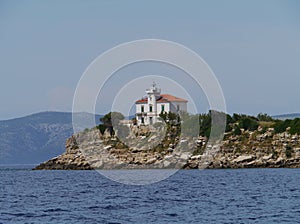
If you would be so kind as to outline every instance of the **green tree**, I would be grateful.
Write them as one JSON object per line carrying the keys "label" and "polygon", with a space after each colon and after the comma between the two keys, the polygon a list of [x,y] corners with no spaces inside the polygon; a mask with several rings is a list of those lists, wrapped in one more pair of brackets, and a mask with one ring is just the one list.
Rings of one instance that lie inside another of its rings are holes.
{"label": "green tree", "polygon": [[169,112],[167,116],[167,120],[171,123],[176,123],[178,120],[178,116],[179,118],[178,114],[170,112]]}
{"label": "green tree", "polygon": [[166,122],[167,120],[167,112],[163,112],[163,110],[159,115],[162,120]]}
{"label": "green tree", "polygon": [[106,128],[107,129],[109,130],[111,136],[115,135],[114,134],[113,124],[114,126],[114,124],[118,124],[120,120],[123,120],[124,118],[123,114],[122,114],[119,112],[109,112],[109,113],[105,115],[101,118],[100,119],[100,120]]}
{"label": "green tree", "polygon": [[199,121],[200,125],[200,131],[199,131],[201,136],[205,136],[208,137],[210,136],[211,128],[211,114],[209,113],[207,114],[200,114],[199,117],[200,123]]}
{"label": "green tree", "polygon": [[232,125],[234,122],[233,118],[228,114],[226,116],[226,125],[225,132],[229,132],[232,131]]}
{"label": "green tree", "polygon": [[161,112],[159,116],[161,117],[159,118],[162,118],[166,123],[171,124],[177,123],[180,119],[178,114],[170,112],[166,113],[168,112]]}
{"label": "green tree", "polygon": [[285,153],[287,158],[291,158],[292,156],[293,148],[289,145],[287,145],[286,148],[286,152]]}
{"label": "green tree", "polygon": [[291,121],[290,128],[291,126],[290,133],[291,134],[300,134],[300,118],[295,118],[295,119]]}
{"label": "green tree", "polygon": [[242,116],[238,114],[234,113],[232,117],[232,121],[234,122],[238,122],[241,118]]}
{"label": "green tree", "polygon": [[101,134],[105,134],[104,133],[107,128],[104,124],[99,124],[97,127],[101,133]]}
{"label": "green tree", "polygon": [[240,128],[238,128],[240,127],[236,125],[234,128],[233,134],[236,135],[241,135],[242,133]]}
{"label": "green tree", "polygon": [[280,133],[285,132],[288,127],[290,127],[291,123],[292,120],[288,119],[287,119],[283,121],[281,120],[277,120],[275,123],[274,127],[275,133]]}
{"label": "green tree", "polygon": [[257,115],[257,119],[260,121],[267,121],[265,122],[273,121],[273,118],[265,113],[263,114],[264,113],[260,113]]}
{"label": "green tree", "polygon": [[253,119],[253,117],[247,116],[243,117],[242,117],[239,122],[239,127],[244,129],[245,130],[253,131],[257,129],[259,125],[257,120]]}

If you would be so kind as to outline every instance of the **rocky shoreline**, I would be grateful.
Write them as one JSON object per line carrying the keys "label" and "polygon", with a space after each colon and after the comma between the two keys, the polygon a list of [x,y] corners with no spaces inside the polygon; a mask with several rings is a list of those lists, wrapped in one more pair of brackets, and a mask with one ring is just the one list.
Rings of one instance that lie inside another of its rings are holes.
{"label": "rocky shoreline", "polygon": [[[279,134],[275,134],[273,129],[269,128],[266,132],[262,133],[259,129],[253,132],[245,131],[238,136],[226,132],[223,142],[207,142],[206,137],[192,138],[177,138],[176,145],[172,144],[167,145],[166,150],[158,151],[149,150],[145,141],[151,143],[156,136],[142,137],[136,139],[137,143],[136,147],[129,148],[116,139],[107,135],[102,135],[97,128],[88,131],[76,134],[66,140],[66,152],[61,155],[43,163],[34,168],[36,170],[79,170],[102,169],[209,169],[250,168],[300,168],[300,136],[288,134],[288,130]],[[140,142],[141,138],[145,142]]]}

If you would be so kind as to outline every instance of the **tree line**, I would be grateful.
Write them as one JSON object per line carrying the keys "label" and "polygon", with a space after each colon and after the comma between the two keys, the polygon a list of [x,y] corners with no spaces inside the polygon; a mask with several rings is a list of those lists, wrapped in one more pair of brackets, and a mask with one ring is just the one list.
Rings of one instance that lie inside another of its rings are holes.
{"label": "tree line", "polygon": [[[185,112],[178,114],[170,112],[169,113],[163,112],[159,115],[161,120],[165,122],[169,126],[181,126],[181,131],[184,133],[194,135],[197,133],[197,135],[209,137],[211,132],[211,128],[212,118],[214,115],[214,125],[220,125],[220,130],[223,122],[226,120],[225,132],[231,132],[235,135],[242,135],[242,130],[247,131],[254,131],[261,127],[261,132],[265,132],[269,128],[273,128],[275,133],[281,133],[287,131],[291,134],[300,134],[300,118],[282,120],[274,119],[267,114],[260,113],[256,116],[241,114],[234,113],[233,115],[226,114],[222,112],[212,111],[207,112],[209,113],[197,114],[196,115]],[[110,135],[114,135],[113,125],[124,119],[124,115],[118,112],[110,112],[99,119],[101,123],[96,127],[101,131],[102,135],[105,131],[105,130],[109,130]],[[136,122],[133,118],[133,124]]]}

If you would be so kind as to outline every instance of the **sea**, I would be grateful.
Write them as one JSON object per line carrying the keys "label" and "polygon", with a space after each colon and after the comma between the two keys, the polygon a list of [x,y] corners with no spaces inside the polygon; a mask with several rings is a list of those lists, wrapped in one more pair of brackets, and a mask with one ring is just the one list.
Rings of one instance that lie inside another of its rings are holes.
{"label": "sea", "polygon": [[6,224],[31,223],[75,224],[92,223],[114,224],[121,223],[239,223],[300,223],[300,169],[239,169],[217,170],[179,170],[169,177],[155,183],[140,185],[123,184],[110,179],[95,171],[34,171],[29,167],[15,166],[11,167],[1,166],[0,171],[0,223]]}

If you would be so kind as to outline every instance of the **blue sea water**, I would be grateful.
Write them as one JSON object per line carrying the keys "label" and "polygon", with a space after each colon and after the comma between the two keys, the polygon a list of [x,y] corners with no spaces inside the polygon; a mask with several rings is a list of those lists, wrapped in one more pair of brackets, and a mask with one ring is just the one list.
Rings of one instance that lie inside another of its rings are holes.
{"label": "blue sea water", "polygon": [[120,184],[104,177],[95,171],[33,171],[29,169],[2,168],[0,170],[0,223],[60,223],[187,223],[300,223],[300,169],[248,169],[226,170],[182,170],[167,179],[154,184],[138,186]]}

